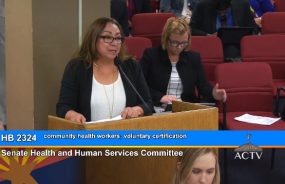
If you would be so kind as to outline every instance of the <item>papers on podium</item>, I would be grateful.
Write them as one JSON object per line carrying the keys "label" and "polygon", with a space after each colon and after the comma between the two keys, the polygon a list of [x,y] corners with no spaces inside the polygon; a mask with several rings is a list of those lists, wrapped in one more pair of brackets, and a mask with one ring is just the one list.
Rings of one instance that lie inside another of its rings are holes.
{"label": "papers on podium", "polygon": [[118,116],[108,119],[104,119],[96,121],[85,122],[85,124],[89,124],[103,122],[113,121],[117,120],[121,120],[122,119],[121,115],[118,115]]}
{"label": "papers on podium", "polygon": [[281,119],[279,118],[274,118],[259,116],[251,115],[246,113],[246,114],[234,118],[235,120],[248,123],[264,125],[271,125],[277,121]]}

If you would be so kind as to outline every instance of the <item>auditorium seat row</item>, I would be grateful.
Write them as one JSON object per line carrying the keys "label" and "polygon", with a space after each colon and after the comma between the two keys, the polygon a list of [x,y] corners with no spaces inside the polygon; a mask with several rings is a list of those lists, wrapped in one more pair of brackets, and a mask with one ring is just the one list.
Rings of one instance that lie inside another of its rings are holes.
{"label": "auditorium seat row", "polygon": [[285,122],[282,120],[280,120],[275,123],[271,125],[262,125],[246,123],[240,122],[234,119],[234,118],[242,115],[246,113],[253,115],[263,116],[270,117],[276,117],[273,113],[273,87],[272,71],[270,66],[268,63],[260,62],[235,62],[233,63],[225,63],[217,65],[215,72],[216,83],[219,83],[219,86],[227,91],[227,99],[226,104],[220,104],[220,116],[219,120],[221,124],[224,129],[235,130],[285,130]]}
{"label": "auditorium seat row", "polygon": [[[172,13],[141,13],[139,14],[135,14],[132,18],[132,35],[136,37],[144,37],[149,38],[152,42],[152,46],[156,46],[160,45],[161,41],[161,34],[164,26],[168,18],[173,17],[176,15]],[[261,33],[264,34],[285,34],[285,26],[284,22],[285,18],[285,12],[268,12],[263,15],[262,20],[262,24]],[[280,8],[279,9],[284,7],[284,0],[279,0],[276,5]]]}
{"label": "auditorium seat row", "polygon": [[193,36],[192,39],[191,49],[200,53],[205,70],[209,80],[213,83],[219,83],[219,86],[227,91],[227,95],[228,99],[226,104],[220,104],[220,116],[219,121],[224,128],[234,130],[245,130],[249,129],[254,130],[285,130],[285,122],[281,120],[269,126],[243,123],[237,121],[233,118],[243,114],[248,113],[256,115],[271,117],[275,117],[272,112],[278,108],[272,109],[273,101],[273,96],[276,95],[276,88],[279,86],[285,86],[285,54],[284,50],[285,46],[285,35],[262,35],[260,36],[252,35],[243,37],[241,41],[241,48],[242,62],[228,63],[224,63],[222,44],[219,38],[214,36]]}
{"label": "auditorium seat row", "polygon": [[[285,86],[285,54],[284,50],[285,46],[285,35],[279,35],[262,35],[258,36],[254,35],[246,36],[241,40],[241,54],[242,62],[264,62],[269,64],[272,70],[275,89],[279,86]],[[216,81],[214,74],[215,69],[217,65],[224,62],[223,52],[221,40],[215,36],[193,36],[191,42],[189,49],[200,53],[201,57],[204,67],[206,75],[209,80],[213,85]],[[137,60],[140,60],[143,54],[144,49],[153,46],[149,38],[127,37],[126,42],[127,48],[130,54],[134,55]],[[280,95],[285,96],[284,92]]]}
{"label": "auditorium seat row", "polygon": [[[241,53],[242,61],[245,62],[263,62],[268,63],[271,67],[273,75],[273,79],[275,88],[275,91],[278,86],[285,86],[285,35],[279,35],[275,35],[249,36],[245,36],[241,41]],[[284,92],[281,96],[285,96]]]}
{"label": "auditorium seat row", "polygon": [[[285,16],[285,12],[266,12],[262,17],[261,23],[262,27],[261,30],[261,34],[285,34],[285,22],[284,24]],[[281,1],[285,2],[284,0]]]}

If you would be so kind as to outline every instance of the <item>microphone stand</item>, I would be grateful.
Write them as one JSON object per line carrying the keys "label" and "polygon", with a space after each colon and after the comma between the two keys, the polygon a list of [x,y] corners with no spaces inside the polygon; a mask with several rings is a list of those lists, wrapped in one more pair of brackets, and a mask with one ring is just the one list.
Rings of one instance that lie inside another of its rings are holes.
{"label": "microphone stand", "polygon": [[152,113],[152,110],[151,109],[140,94],[137,90],[135,86],[132,83],[126,74],[123,70],[121,66],[121,62],[120,60],[116,58],[115,60],[115,64],[118,68],[119,70],[125,78],[131,87],[135,92],[138,96],[139,98],[142,102],[149,112],[150,113]]}

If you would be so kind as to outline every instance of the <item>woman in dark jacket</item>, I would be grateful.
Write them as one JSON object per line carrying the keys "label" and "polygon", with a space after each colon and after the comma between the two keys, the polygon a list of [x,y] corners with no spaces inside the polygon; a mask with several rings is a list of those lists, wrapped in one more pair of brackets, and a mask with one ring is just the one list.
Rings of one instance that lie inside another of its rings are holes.
{"label": "woman in dark jacket", "polygon": [[186,21],[182,18],[171,17],[167,22],[162,33],[162,45],[159,47],[146,49],[140,62],[147,82],[149,86],[153,102],[155,106],[159,106],[163,104],[168,104],[175,100],[181,100],[191,102],[199,102],[196,92],[196,88],[198,90],[199,94],[209,101],[220,100],[226,101],[226,93],[224,89],[219,89],[217,85],[213,88],[206,79],[200,57],[198,53],[190,51],[187,51],[190,41],[190,36],[191,38],[189,27]]}
{"label": "woman in dark jacket", "polygon": [[[125,54],[123,45],[124,36],[121,28],[117,21],[111,18],[99,18],[92,23],[85,36],[77,57],[71,60],[66,66],[62,81],[59,100],[57,104],[57,115],[66,119],[82,123],[86,121],[94,121],[111,118],[121,115],[124,118],[132,118],[152,113],[152,103],[148,88],[139,65]],[[132,88],[128,80],[128,78],[142,96],[143,101]]]}

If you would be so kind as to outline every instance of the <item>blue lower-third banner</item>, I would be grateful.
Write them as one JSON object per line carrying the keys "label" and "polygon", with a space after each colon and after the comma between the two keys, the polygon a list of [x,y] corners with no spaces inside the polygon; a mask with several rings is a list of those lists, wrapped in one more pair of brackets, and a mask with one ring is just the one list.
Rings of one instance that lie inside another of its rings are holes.
{"label": "blue lower-third banner", "polygon": [[59,131],[28,131],[24,130],[22,131],[1,131],[0,138],[0,147],[137,147],[152,146],[165,147],[170,146],[174,147],[195,146],[236,147],[245,144],[251,144],[263,147],[285,147],[285,131],[183,131],[178,130],[173,131],[169,130],[163,131],[149,131],[131,130],[125,131],[101,130]]}

